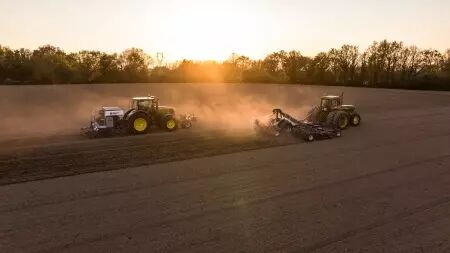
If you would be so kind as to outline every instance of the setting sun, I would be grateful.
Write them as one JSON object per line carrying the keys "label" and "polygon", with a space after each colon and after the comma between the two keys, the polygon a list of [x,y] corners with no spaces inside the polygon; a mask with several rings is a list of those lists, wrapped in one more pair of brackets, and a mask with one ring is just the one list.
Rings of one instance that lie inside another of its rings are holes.
{"label": "setting sun", "polygon": [[[193,1],[188,4],[184,3],[174,5],[170,15],[160,16],[160,25],[146,35],[146,39],[150,41],[156,37],[156,41],[160,40],[157,45],[160,50],[167,53],[170,58],[184,58],[205,60],[209,59],[222,60],[228,57],[231,53],[243,51],[247,52],[254,57],[262,56],[265,52],[268,42],[262,28],[262,21],[264,16],[268,17],[264,8],[256,9],[252,11],[249,6],[242,5],[240,9],[236,9],[234,4],[226,3],[217,4],[210,1]],[[149,18],[149,22],[154,22],[154,19]]]}

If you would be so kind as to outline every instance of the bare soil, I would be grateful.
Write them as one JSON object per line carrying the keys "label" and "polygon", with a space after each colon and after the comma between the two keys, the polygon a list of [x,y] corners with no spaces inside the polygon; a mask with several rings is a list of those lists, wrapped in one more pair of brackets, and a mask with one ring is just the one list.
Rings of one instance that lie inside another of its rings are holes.
{"label": "bare soil", "polygon": [[[450,93],[331,87],[256,85],[235,85],[214,92],[209,86],[199,89],[211,99],[204,102],[201,113],[213,112],[218,114],[217,126],[208,121],[191,130],[170,133],[158,132],[143,136],[131,136],[92,140],[83,139],[76,134],[76,129],[47,129],[40,135],[32,132],[14,137],[10,134],[0,140],[0,252],[271,252],[450,252],[450,127]],[[317,101],[319,95],[327,92],[336,93],[345,91],[345,102],[357,105],[363,118],[362,126],[346,130],[341,138],[308,143],[289,138],[258,138],[245,126],[248,122],[227,123],[227,117],[237,119],[266,109],[265,104],[288,109],[300,115],[304,110],[294,111]],[[243,112],[246,107],[231,103],[232,99],[226,94],[234,94],[236,100],[260,102],[261,107]],[[225,96],[228,103],[213,104]],[[60,98],[69,107],[77,103]],[[190,84],[183,92],[189,97]],[[135,85],[144,91],[145,85]]]}

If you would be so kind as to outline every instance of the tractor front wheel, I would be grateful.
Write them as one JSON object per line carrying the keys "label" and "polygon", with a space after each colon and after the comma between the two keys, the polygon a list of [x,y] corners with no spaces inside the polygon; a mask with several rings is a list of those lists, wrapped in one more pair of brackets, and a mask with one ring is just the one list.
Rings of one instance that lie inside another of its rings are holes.
{"label": "tractor front wheel", "polygon": [[167,131],[172,131],[176,130],[178,126],[176,121],[173,117],[169,116],[165,117],[162,123],[162,125],[161,127]]}
{"label": "tractor front wheel", "polygon": [[361,118],[359,114],[357,113],[355,113],[351,116],[350,123],[353,126],[358,126],[361,122]]}

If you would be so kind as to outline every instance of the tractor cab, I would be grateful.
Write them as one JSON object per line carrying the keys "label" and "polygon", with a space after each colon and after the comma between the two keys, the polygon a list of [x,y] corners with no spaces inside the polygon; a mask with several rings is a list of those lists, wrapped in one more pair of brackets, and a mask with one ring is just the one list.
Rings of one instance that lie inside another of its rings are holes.
{"label": "tractor cab", "polygon": [[335,110],[342,105],[342,96],[330,95],[326,95],[328,96],[323,96],[321,99],[320,107],[321,111],[327,112]]}
{"label": "tractor cab", "polygon": [[157,97],[153,96],[149,96],[145,97],[133,97],[130,103],[130,107],[139,111],[143,111],[148,112],[157,111],[159,107],[159,100]]}

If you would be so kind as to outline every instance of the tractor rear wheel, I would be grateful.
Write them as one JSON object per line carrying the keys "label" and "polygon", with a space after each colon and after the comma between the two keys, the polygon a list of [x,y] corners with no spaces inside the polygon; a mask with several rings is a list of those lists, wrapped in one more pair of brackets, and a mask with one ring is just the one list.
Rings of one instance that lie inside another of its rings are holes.
{"label": "tractor rear wheel", "polygon": [[334,127],[335,127],[342,130],[348,127],[349,123],[349,118],[348,114],[342,111],[338,111],[334,117],[333,122]]}
{"label": "tractor rear wheel", "polygon": [[359,114],[358,113],[354,113],[350,118],[350,124],[353,126],[358,126],[361,122],[361,118]]}
{"label": "tractor rear wheel", "polygon": [[130,117],[128,121],[129,122],[128,127],[130,133],[133,134],[144,134],[148,132],[150,127],[150,120],[146,113],[141,112],[137,112]]}

